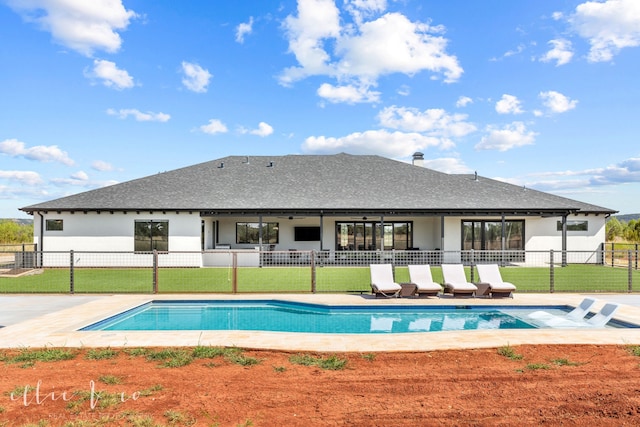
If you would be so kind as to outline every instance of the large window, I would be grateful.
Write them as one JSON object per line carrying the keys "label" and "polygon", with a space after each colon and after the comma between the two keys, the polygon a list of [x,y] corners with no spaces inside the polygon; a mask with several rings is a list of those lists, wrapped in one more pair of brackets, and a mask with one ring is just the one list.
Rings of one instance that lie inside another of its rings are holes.
{"label": "large window", "polygon": [[63,231],[63,220],[61,219],[47,219],[46,222],[46,230],[49,231]]}
{"label": "large window", "polygon": [[412,226],[412,222],[385,222],[383,226],[380,222],[336,222],[336,250],[373,250],[380,249],[389,250],[393,249],[400,250],[412,248],[413,243]]}
{"label": "large window", "polygon": [[[241,244],[259,244],[260,232],[260,223],[238,222],[236,225],[236,243]],[[275,244],[279,243],[279,223],[266,222],[268,223],[262,223],[262,244]]]}
{"label": "large window", "polygon": [[156,250],[161,251],[168,251],[169,221],[137,220],[134,226],[134,250],[137,251],[144,252]]}
{"label": "large window", "polygon": [[[588,231],[588,221],[576,220],[570,220],[566,222],[567,227],[567,231]],[[557,231],[562,231],[562,221],[557,221]]]}
{"label": "large window", "polygon": [[[482,220],[472,221],[462,221],[462,250],[502,250],[502,221],[488,221]],[[505,229],[505,250],[524,250],[524,220],[504,221]]]}

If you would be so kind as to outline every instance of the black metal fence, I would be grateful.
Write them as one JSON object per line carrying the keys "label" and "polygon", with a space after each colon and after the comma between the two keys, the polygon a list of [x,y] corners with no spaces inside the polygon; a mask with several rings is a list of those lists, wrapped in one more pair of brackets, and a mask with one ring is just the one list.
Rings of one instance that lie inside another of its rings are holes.
{"label": "black metal fence", "polygon": [[638,250],[560,251],[284,251],[226,250],[187,252],[67,252],[35,251],[26,249],[0,252],[0,293],[170,293],[329,292],[370,292],[369,264],[392,264],[396,282],[409,282],[407,264],[430,264],[434,280],[442,283],[440,264],[464,264],[469,281],[478,281],[474,265],[489,263],[499,264],[504,281],[515,283],[519,292],[640,292],[640,272],[638,268]]}

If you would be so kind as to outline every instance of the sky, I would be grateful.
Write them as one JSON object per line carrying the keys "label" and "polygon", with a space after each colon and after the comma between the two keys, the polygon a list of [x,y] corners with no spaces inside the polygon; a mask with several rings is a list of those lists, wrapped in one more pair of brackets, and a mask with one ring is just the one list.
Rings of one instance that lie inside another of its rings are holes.
{"label": "sky", "polygon": [[414,152],[424,152],[425,166],[445,173],[470,173],[544,191],[629,214],[640,212],[640,80],[640,0],[482,0],[237,0],[233,1],[117,0],[0,0],[0,219],[29,217],[18,208],[231,155],[276,156],[291,154],[374,154],[410,163]]}

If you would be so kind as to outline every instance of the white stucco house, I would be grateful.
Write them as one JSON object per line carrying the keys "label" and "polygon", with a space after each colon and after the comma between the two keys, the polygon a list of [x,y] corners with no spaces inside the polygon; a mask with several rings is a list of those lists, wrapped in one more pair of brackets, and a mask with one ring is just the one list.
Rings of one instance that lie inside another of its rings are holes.
{"label": "white stucco house", "polygon": [[140,253],[156,250],[164,252],[203,252],[190,261],[196,266],[211,265],[215,251],[268,249],[277,251],[312,250],[334,254],[343,251],[417,250],[442,251],[486,250],[509,251],[561,250],[594,252],[600,250],[605,238],[605,219],[617,211],[475,175],[442,173],[422,167],[423,155],[417,152],[411,164],[371,155],[342,155],[231,156],[21,208],[34,217],[34,239],[39,251],[126,251]]}

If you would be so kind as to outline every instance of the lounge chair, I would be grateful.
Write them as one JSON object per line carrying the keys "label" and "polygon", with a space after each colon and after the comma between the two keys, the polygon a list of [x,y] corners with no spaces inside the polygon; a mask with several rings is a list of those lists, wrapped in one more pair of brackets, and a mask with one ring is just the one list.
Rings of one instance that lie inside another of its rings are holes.
{"label": "lounge chair", "polygon": [[479,283],[475,283],[478,288],[485,288],[483,294],[488,295],[492,297],[496,296],[505,297],[512,297],[516,287],[511,283],[503,281],[497,264],[477,264],[477,269],[479,277]]}
{"label": "lounge chair", "polygon": [[543,321],[547,321],[554,318],[559,317],[571,320],[578,321],[584,319],[593,305],[594,305],[597,299],[591,298],[585,298],[580,304],[571,311],[563,316],[557,316],[546,311],[542,310],[536,311],[529,314],[528,317],[536,320]]}
{"label": "lounge chair", "polygon": [[398,297],[402,288],[398,283],[394,282],[393,273],[393,268],[391,264],[371,264],[370,267],[371,285],[372,291],[376,297]]}
{"label": "lounge chair", "polygon": [[420,298],[420,296],[437,296],[442,290],[441,285],[435,282],[434,283],[429,265],[408,265],[410,280],[417,288],[416,292]]}
{"label": "lounge chair", "polygon": [[467,281],[463,265],[461,264],[444,264],[441,266],[444,280],[444,291],[453,294],[453,296],[463,295],[474,296],[478,288],[474,284]]}
{"label": "lounge chair", "polygon": [[544,323],[548,326],[556,328],[579,328],[590,327],[595,328],[604,327],[611,319],[619,307],[619,304],[613,303],[606,303],[601,309],[600,311],[590,318],[586,320],[573,320],[560,317],[556,317],[546,321]]}

